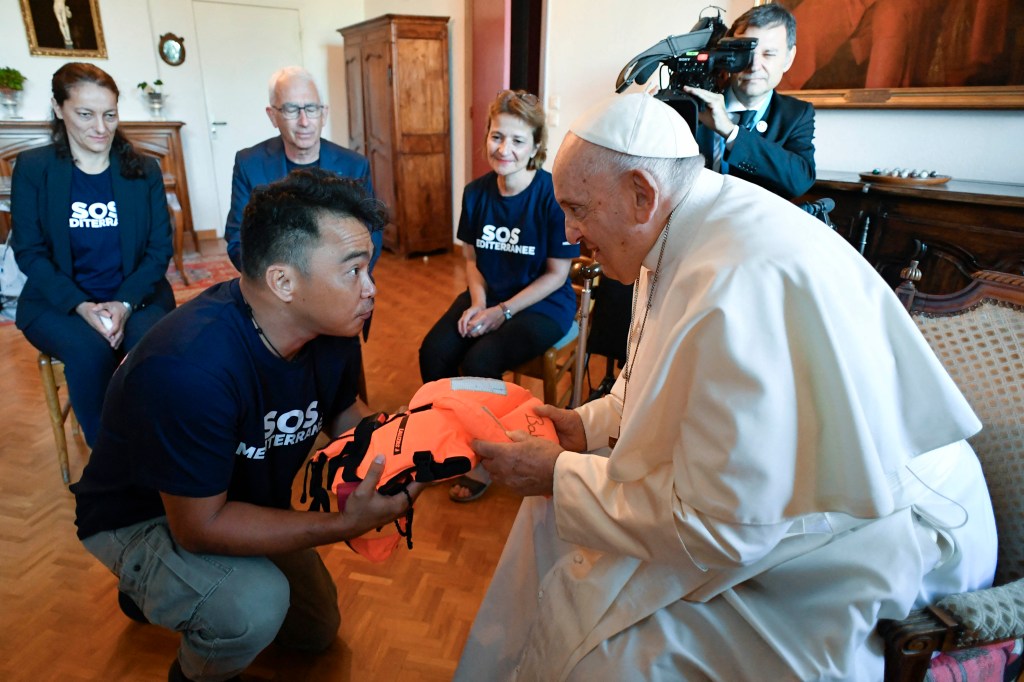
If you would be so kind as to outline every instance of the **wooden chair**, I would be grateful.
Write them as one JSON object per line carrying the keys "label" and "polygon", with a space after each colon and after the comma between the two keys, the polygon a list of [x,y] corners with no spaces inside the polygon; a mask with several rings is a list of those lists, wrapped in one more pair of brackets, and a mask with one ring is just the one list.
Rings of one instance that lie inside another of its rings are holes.
{"label": "wooden chair", "polygon": [[77,436],[80,432],[78,423],[69,400],[61,401],[60,388],[66,386],[66,382],[63,363],[59,360],[48,355],[40,352],[38,356],[38,362],[50,417],[51,424],[57,448],[57,455],[63,481],[66,486],[70,483],[70,475],[67,444],[64,427],[66,421],[70,416],[72,427],[72,433]]}
{"label": "wooden chair", "polygon": [[896,291],[940,360],[982,421],[984,430],[969,440],[980,459],[994,507],[999,544],[995,587],[968,593],[950,595],[900,621],[882,621],[878,628],[885,641],[885,682],[921,681],[932,664],[932,652],[956,652],[1024,637],[1024,497],[1020,494],[1024,479],[1024,277],[989,271],[975,271],[968,286],[953,294],[933,295],[916,292],[915,282],[922,277],[915,260],[903,273],[904,281]]}
{"label": "wooden chair", "polygon": [[[571,399],[573,381],[575,374],[576,354],[579,332],[579,307],[583,283],[582,268],[593,263],[592,259],[583,256],[573,259],[570,275],[577,298],[577,318],[565,335],[542,355],[523,364],[513,370],[513,383],[521,384],[522,375],[543,380],[544,403],[566,408]],[[567,390],[559,391],[562,380],[567,375],[570,379]],[[600,278],[595,278],[592,282],[592,287],[597,287]],[[593,306],[593,299],[590,300],[590,310]]]}

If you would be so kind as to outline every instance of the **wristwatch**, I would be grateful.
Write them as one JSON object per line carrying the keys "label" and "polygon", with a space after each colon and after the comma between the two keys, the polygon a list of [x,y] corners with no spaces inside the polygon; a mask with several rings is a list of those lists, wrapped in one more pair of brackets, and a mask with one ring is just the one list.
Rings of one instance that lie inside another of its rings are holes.
{"label": "wristwatch", "polygon": [[121,304],[125,307],[126,311],[126,314],[131,314],[133,311],[133,307],[131,303],[127,301],[121,301]]}
{"label": "wristwatch", "polygon": [[510,307],[503,302],[502,301],[499,305],[503,313],[506,320],[511,320],[513,316],[513,313]]}

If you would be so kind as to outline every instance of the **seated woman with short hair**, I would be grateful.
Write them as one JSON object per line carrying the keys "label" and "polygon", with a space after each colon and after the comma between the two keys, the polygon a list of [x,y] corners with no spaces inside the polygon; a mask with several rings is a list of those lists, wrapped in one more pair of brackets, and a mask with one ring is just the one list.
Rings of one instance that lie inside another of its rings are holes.
{"label": "seated woman with short hair", "polygon": [[[490,105],[485,149],[491,171],[466,185],[457,236],[463,243],[468,287],[427,334],[419,350],[421,377],[424,382],[460,375],[495,378],[546,351],[568,332],[576,313],[576,300],[569,277],[572,259],[580,254],[579,246],[566,242],[564,214],[555,199],[550,173],[541,168],[546,155],[545,113],[537,97],[524,91],[503,90]],[[458,502],[476,498],[486,489],[485,472],[478,469],[452,486],[451,497]]]}

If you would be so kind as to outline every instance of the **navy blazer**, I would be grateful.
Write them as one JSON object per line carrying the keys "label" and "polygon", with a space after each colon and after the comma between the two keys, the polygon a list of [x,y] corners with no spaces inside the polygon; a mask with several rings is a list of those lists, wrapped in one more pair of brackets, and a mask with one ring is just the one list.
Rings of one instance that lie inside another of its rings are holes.
{"label": "navy blazer", "polygon": [[[233,168],[231,202],[229,213],[226,221],[224,238],[227,242],[227,252],[232,263],[240,270],[241,260],[240,228],[244,209],[254,188],[281,179],[287,175],[287,161],[283,142],[279,135],[237,152]],[[373,190],[369,162],[362,155],[333,143],[325,139],[321,139],[319,164],[322,169],[332,171],[343,177],[360,180],[372,196]],[[382,235],[378,232],[373,235],[375,248],[374,261],[379,254]]]}
{"label": "navy blazer", "polygon": [[[47,309],[70,315],[79,304],[91,299],[75,284],[68,223],[71,201],[72,158],[58,155],[56,145],[51,145],[23,151],[17,158],[12,177],[11,194],[12,231],[11,242],[18,266],[27,279],[17,305],[16,326],[22,330]],[[129,302],[134,308],[156,304],[169,312],[175,305],[172,289],[165,276],[173,253],[170,220],[161,170],[155,159],[143,157],[144,177],[136,179],[125,179],[120,172],[120,156],[112,150],[110,159],[113,193],[117,206],[122,263],[124,278],[113,300]]]}
{"label": "navy blazer", "polygon": [[728,173],[763,187],[789,200],[802,195],[812,187],[816,176],[813,139],[814,135],[814,107],[810,104],[798,99],[773,92],[763,120],[768,126],[763,133],[741,127],[731,148],[724,151],[724,159],[728,164]]}

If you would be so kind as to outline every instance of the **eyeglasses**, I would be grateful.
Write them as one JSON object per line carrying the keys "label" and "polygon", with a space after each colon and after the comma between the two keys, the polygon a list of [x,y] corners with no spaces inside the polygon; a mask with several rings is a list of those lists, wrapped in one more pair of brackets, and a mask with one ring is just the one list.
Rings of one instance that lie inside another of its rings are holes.
{"label": "eyeglasses", "polygon": [[511,98],[514,97],[524,102],[530,106],[536,106],[539,102],[539,98],[535,95],[522,90],[502,90],[497,93],[497,97],[506,101]]}
{"label": "eyeglasses", "polygon": [[280,107],[271,107],[279,112],[284,119],[289,120],[297,119],[303,110],[308,118],[313,119],[320,118],[325,107],[323,104],[312,104],[299,105],[287,103]]}

